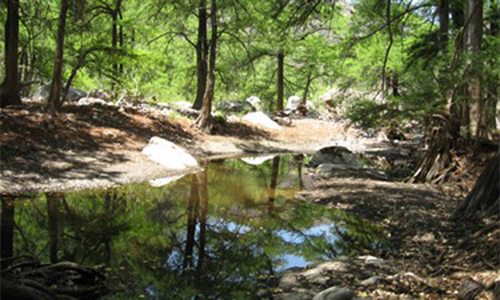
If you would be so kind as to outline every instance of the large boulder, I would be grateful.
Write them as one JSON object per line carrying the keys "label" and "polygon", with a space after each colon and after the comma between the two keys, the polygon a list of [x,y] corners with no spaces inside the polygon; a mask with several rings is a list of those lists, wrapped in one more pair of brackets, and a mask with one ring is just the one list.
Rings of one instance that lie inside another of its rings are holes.
{"label": "large boulder", "polygon": [[88,95],[88,97],[94,98],[101,99],[108,102],[112,100],[112,96],[111,93],[103,89],[94,89],[96,90],[92,90]]}
{"label": "large boulder", "polygon": [[314,296],[313,300],[350,300],[354,298],[354,292],[348,289],[334,286],[335,287],[332,287],[322,291]]}
{"label": "large boulder", "polygon": [[220,111],[225,114],[233,114],[246,113],[251,112],[256,110],[255,108],[250,102],[246,101],[231,101],[233,102],[226,101],[222,101],[217,104],[217,110]]}
{"label": "large boulder", "polygon": [[149,143],[142,151],[143,154],[147,155],[149,159],[158,163],[168,169],[175,170],[185,170],[191,168],[197,167],[198,163],[195,158],[191,155],[183,148],[169,141],[159,137],[152,137]]}
{"label": "large boulder", "polygon": [[199,114],[200,111],[197,110],[192,108],[192,103],[190,103],[186,101],[177,101],[172,104],[173,109],[180,114],[189,118],[197,118]]}
{"label": "large boulder", "polygon": [[253,112],[249,113],[243,117],[243,121],[244,120],[252,124],[266,128],[273,129],[278,129],[276,130],[282,129],[280,125],[274,121],[264,113],[259,111],[255,112]]}
{"label": "large boulder", "polygon": [[308,165],[308,167],[315,168],[321,165],[325,165],[332,169],[358,169],[362,166],[356,154],[352,153],[349,149],[341,146],[329,146],[321,149],[315,153],[312,159]]}
{"label": "large boulder", "polygon": [[[51,84],[49,83],[50,84],[43,85],[38,88],[35,92],[33,96],[34,99],[41,101],[45,103],[48,101],[48,98],[50,94]],[[75,102],[82,98],[87,96],[87,93],[81,90],[74,88],[70,87],[68,91],[67,98],[66,100],[70,102]],[[64,89],[64,86],[62,86],[62,89]],[[63,93],[63,90],[60,92]]]}

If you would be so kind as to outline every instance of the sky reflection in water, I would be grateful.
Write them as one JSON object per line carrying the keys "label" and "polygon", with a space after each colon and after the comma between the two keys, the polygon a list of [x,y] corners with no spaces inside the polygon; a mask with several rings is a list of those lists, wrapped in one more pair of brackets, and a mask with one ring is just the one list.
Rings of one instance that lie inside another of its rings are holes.
{"label": "sky reflection in water", "polygon": [[[213,162],[206,167],[206,171],[182,177],[163,186],[155,181],[155,188],[146,183],[104,191],[89,191],[60,194],[39,194],[37,200],[17,205],[15,218],[19,229],[14,234],[15,255],[31,254],[45,261],[53,254],[60,260],[69,260],[88,265],[106,264],[110,281],[125,287],[122,292],[107,297],[111,299],[135,299],[140,296],[155,299],[191,299],[196,296],[213,299],[224,298],[253,299],[257,290],[273,287],[276,283],[272,275],[292,267],[303,267],[313,262],[344,254],[354,253],[362,248],[382,246],[381,229],[340,211],[333,211],[321,205],[315,205],[293,200],[293,195],[311,180],[304,176],[304,156],[282,155],[259,160],[253,159],[250,164],[238,159]],[[56,253],[49,253],[50,244],[57,240]],[[47,206],[57,210],[55,215],[45,212]],[[51,202],[57,205],[48,206],[43,202]],[[49,223],[58,225],[49,229]]]}

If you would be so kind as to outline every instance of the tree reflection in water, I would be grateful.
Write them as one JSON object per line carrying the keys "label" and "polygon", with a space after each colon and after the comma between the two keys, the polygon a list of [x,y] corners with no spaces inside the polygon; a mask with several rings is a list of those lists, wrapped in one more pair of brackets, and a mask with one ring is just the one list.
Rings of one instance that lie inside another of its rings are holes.
{"label": "tree reflection in water", "polygon": [[[63,259],[89,265],[101,265],[106,268],[110,283],[120,291],[106,298],[111,299],[135,299],[140,296],[156,299],[254,299],[256,294],[265,295],[265,290],[276,285],[274,274],[290,267],[299,266],[338,255],[355,253],[365,248],[381,247],[384,241],[379,238],[383,233],[379,228],[345,213],[290,199],[303,186],[302,159],[282,156],[265,161],[260,165],[250,165],[238,160],[229,160],[208,165],[204,171],[185,177],[164,187],[153,188],[145,184],[121,187],[113,190],[41,195],[35,200],[20,206],[15,211],[14,255],[31,254],[45,261]],[[8,240],[10,229],[8,215],[14,210],[2,200],[2,239]]]}

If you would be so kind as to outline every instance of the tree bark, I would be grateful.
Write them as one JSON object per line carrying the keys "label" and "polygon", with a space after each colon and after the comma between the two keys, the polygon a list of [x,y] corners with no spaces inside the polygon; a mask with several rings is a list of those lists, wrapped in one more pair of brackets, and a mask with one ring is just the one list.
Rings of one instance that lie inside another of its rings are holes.
{"label": "tree bark", "polygon": [[0,86],[0,107],[5,107],[8,105],[21,105],[18,72],[18,63],[19,55],[18,51],[19,41],[19,0],[7,0],[7,6],[8,10],[7,15],[7,19],[5,23],[5,57],[4,61],[5,65],[5,77],[3,82]]}
{"label": "tree bark", "polygon": [[[487,138],[491,138],[491,132],[497,128],[497,104],[499,100],[499,92],[500,84],[499,86],[500,78],[495,74],[491,74],[488,82],[487,83],[487,90],[485,102],[484,118],[485,118],[484,124],[486,131]],[[490,1],[490,28],[489,33],[491,37],[498,37],[500,33],[500,9],[498,1]],[[493,58],[488,61],[491,70],[495,70],[499,67],[497,61]]]}
{"label": "tree bark", "polygon": [[211,112],[213,99],[214,95],[215,81],[215,72],[216,54],[217,38],[218,40],[217,31],[217,5],[216,0],[212,0],[211,5],[211,24],[212,28],[210,48],[209,67],[208,81],[204,95],[202,108],[199,116],[196,121],[196,125],[201,129],[206,132],[210,132],[212,128],[212,119]]}
{"label": "tree bark", "polygon": [[312,80],[312,71],[309,71],[307,75],[306,84],[304,91],[303,97],[302,97],[301,101],[302,105],[306,105],[307,99],[309,92],[310,87]]}
{"label": "tree bark", "polygon": [[454,214],[456,218],[469,218],[478,214],[487,215],[495,215],[500,216],[500,195],[499,191],[500,177],[500,156],[498,153],[495,157],[486,163],[486,167],[478,179],[474,187],[465,200],[460,205],[457,209]]}
{"label": "tree bark", "polygon": [[61,97],[62,81],[62,71],[64,48],[65,27],[67,10],[68,8],[68,0],[61,0],[60,12],[59,19],[57,41],[57,45],[55,57],[54,62],[54,68],[53,75],[50,92],[47,105],[47,109],[52,115],[59,111],[62,105]]}
{"label": "tree bark", "polygon": [[206,0],[200,0],[199,9],[198,39],[196,47],[197,61],[197,93],[195,101],[193,105],[193,109],[201,109],[203,101],[204,94],[206,89],[207,81],[207,57],[208,53],[207,34],[207,15]]}
{"label": "tree bark", "polygon": [[[454,141],[458,141],[461,136],[460,131],[460,127],[468,125],[468,105],[464,100],[466,93],[466,87],[464,83],[459,83],[452,92],[449,102],[450,128],[450,132]],[[450,6],[453,27],[453,31],[457,33],[459,37],[457,38],[455,43],[456,51],[461,58],[464,52],[465,35],[462,31],[465,25],[465,0],[460,1],[451,1]]]}
{"label": "tree bark", "polygon": [[122,0],[116,0],[115,9],[111,12],[112,22],[112,43],[111,47],[113,63],[113,76],[114,76],[112,85],[112,89],[115,90],[116,84],[116,80],[119,76],[119,65],[116,57],[118,44],[120,36],[119,37],[118,26],[118,18],[121,13],[120,14],[121,8]]}
{"label": "tree bark", "polygon": [[277,102],[276,111],[278,112],[283,111],[283,107],[284,85],[284,53],[282,48],[280,48],[280,49],[277,56],[278,67],[277,74]]}
{"label": "tree bark", "polygon": [[483,0],[467,0],[467,16],[468,24],[466,30],[466,39],[467,51],[473,55],[473,58],[469,65],[471,73],[467,90],[467,95],[470,102],[469,115],[469,121],[470,135],[474,137],[481,138],[484,134],[483,121],[484,123],[483,112],[483,105],[481,81],[479,70],[480,70],[480,62],[477,56],[481,52],[483,27]]}
{"label": "tree bark", "polygon": [[440,26],[439,29],[439,38],[441,49],[444,50],[447,48],[449,37],[448,38],[449,24],[449,0],[440,0],[439,3],[439,7],[438,9]]}

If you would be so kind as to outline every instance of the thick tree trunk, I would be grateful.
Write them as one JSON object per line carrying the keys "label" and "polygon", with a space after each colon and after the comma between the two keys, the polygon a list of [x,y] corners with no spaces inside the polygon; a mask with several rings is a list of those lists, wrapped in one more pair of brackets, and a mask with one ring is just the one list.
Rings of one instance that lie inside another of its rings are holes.
{"label": "thick tree trunk", "polygon": [[215,66],[216,60],[217,32],[217,7],[216,0],[212,0],[211,9],[211,22],[212,28],[210,48],[209,69],[209,73],[207,86],[205,92],[203,99],[203,103],[201,111],[199,116],[196,121],[196,124],[198,127],[206,132],[210,132],[212,128],[212,119],[211,112],[215,86]]}
{"label": "thick tree trunk", "polygon": [[449,172],[452,168],[452,159],[450,150],[452,146],[452,138],[450,134],[450,124],[449,119],[441,115],[433,115],[427,126],[426,138],[430,141],[427,145],[427,153],[421,161],[417,170],[410,179],[409,182],[424,182],[441,183],[445,181]]}
{"label": "thick tree trunk", "polygon": [[56,53],[54,61],[54,69],[51,87],[47,105],[48,110],[52,115],[59,111],[62,105],[61,97],[62,81],[62,71],[64,48],[65,27],[67,10],[68,8],[68,0],[61,0],[60,12],[59,19],[57,40],[57,44]]}
{"label": "thick tree trunk", "polygon": [[19,0],[8,0],[7,3],[8,10],[7,15],[7,19],[5,23],[5,77],[3,82],[0,86],[0,107],[4,107],[8,105],[22,105],[20,96],[18,72],[18,63],[19,27]]}
{"label": "thick tree trunk", "polygon": [[493,215],[500,216],[500,194],[499,190],[500,180],[500,156],[498,153],[494,158],[487,162],[486,167],[478,179],[474,187],[467,197],[455,211],[455,218],[469,218],[479,214],[488,216]]}
{"label": "thick tree trunk", "polygon": [[[491,138],[491,134],[497,127],[497,105],[499,100],[500,78],[495,74],[491,74],[489,80],[487,83],[487,90],[485,102],[484,117],[485,119],[484,124],[486,131],[485,135],[489,138]],[[490,28],[489,32],[490,36],[494,37],[498,37],[500,33],[500,9],[498,1],[490,1]],[[489,66],[491,70],[495,70],[500,67],[494,58],[489,60]]]}
{"label": "thick tree trunk", "polygon": [[482,43],[483,23],[483,0],[467,0],[467,20],[469,21],[466,30],[466,43],[468,52],[474,55],[472,60],[469,65],[471,72],[467,89],[468,98],[470,102],[469,119],[469,126],[471,136],[479,138],[483,137],[484,131],[483,105],[481,81],[479,70],[480,70],[480,63],[477,57],[481,50]]}
{"label": "thick tree trunk", "polygon": [[[466,93],[466,86],[461,82],[458,86],[454,87],[449,102],[449,110],[451,130],[450,132],[454,141],[458,141],[460,137],[460,127],[468,125],[468,105],[464,100]],[[462,30],[465,25],[465,0],[460,1],[451,1],[450,6],[452,19],[453,29],[460,37],[456,39],[455,48],[456,46],[456,51],[461,58],[464,51],[465,36]]]}
{"label": "thick tree trunk", "polygon": [[202,106],[204,94],[206,89],[207,81],[207,57],[208,53],[207,34],[207,15],[206,0],[200,0],[199,9],[198,39],[196,47],[197,61],[197,92],[195,101],[192,108],[199,110]]}
{"label": "thick tree trunk", "polygon": [[277,70],[277,102],[276,111],[278,112],[283,111],[283,107],[284,85],[284,53],[282,48],[280,48],[280,49],[277,56],[278,69]]}

